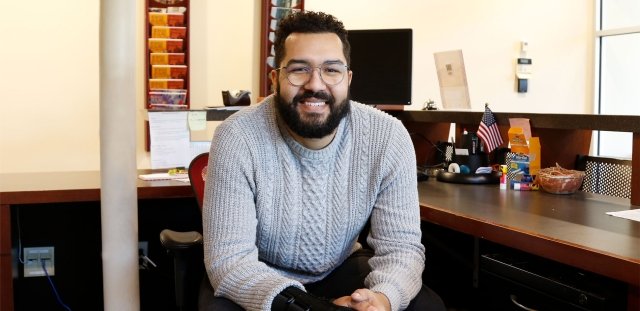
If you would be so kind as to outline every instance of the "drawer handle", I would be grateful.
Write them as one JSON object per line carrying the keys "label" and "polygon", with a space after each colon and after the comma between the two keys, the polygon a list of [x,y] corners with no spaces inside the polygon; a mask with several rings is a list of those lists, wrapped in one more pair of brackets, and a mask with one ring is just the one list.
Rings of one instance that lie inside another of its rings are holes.
{"label": "drawer handle", "polygon": [[517,296],[511,293],[510,298],[512,302],[512,303],[521,308],[524,310],[531,311],[537,311],[536,309],[530,308],[522,304],[517,301]]}

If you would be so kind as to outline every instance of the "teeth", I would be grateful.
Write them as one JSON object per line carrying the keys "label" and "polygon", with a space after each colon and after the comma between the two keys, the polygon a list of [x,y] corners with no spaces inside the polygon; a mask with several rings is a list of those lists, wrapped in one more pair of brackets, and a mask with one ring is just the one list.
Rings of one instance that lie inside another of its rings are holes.
{"label": "teeth", "polygon": [[306,102],[303,104],[307,105],[312,106],[320,106],[326,104],[323,102]]}

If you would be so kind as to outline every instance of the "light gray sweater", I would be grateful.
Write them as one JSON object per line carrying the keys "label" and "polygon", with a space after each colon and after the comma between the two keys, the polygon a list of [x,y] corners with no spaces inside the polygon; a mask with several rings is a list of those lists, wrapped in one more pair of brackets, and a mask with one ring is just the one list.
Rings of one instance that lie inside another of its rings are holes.
{"label": "light gray sweater", "polygon": [[341,121],[333,141],[321,150],[310,150],[297,143],[286,131],[280,128],[272,97],[268,97],[262,104],[245,108],[231,116],[216,129],[211,149],[204,199],[203,216],[205,263],[208,275],[217,296],[227,297],[248,310],[269,310],[274,297],[289,285],[304,288],[303,284],[321,280],[361,246],[355,240],[370,216],[371,230],[367,242],[376,252],[370,263],[372,270],[364,282],[368,289],[384,293],[389,299],[393,310],[404,309],[420,289],[425,257],[421,237],[414,152],[410,137],[400,121],[379,110],[351,101],[351,113]]}

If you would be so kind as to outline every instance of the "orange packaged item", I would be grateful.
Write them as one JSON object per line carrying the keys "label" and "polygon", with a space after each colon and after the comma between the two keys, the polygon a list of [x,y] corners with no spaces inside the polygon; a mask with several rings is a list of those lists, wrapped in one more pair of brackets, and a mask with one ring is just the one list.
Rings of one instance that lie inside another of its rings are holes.
{"label": "orange packaged item", "polygon": [[531,137],[529,141],[530,157],[530,174],[536,176],[541,168],[541,147],[539,137]]}
{"label": "orange packaged item", "polygon": [[149,89],[152,90],[173,89],[184,89],[184,80],[182,79],[149,79]]}
{"label": "orange packaged item", "polygon": [[151,75],[153,79],[183,79],[187,77],[187,66],[183,65],[153,65]]}
{"label": "orange packaged item", "polygon": [[183,39],[176,39],[154,38],[149,38],[148,41],[150,51],[156,53],[168,52],[169,53],[183,52]]}
{"label": "orange packaged item", "polygon": [[511,152],[516,153],[524,154],[529,155],[529,149],[523,129],[519,127],[511,127],[508,132],[509,141],[510,143]]}
{"label": "orange packaged item", "polygon": [[153,12],[149,12],[149,23],[154,26],[184,26],[185,23],[184,18],[184,14],[178,13],[167,13]]}
{"label": "orange packaged item", "polygon": [[150,65],[185,65],[185,53],[150,53]]}
{"label": "orange packaged item", "polygon": [[153,38],[162,38],[183,39],[186,37],[187,27],[180,27],[158,26],[153,26],[151,33]]}

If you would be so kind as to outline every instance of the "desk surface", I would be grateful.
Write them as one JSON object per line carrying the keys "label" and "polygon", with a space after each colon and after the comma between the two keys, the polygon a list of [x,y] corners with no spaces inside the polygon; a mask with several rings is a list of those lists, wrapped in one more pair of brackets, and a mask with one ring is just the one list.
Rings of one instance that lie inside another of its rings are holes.
{"label": "desk surface", "polygon": [[[640,286],[640,222],[606,215],[606,212],[636,208],[626,199],[620,199],[578,192],[572,195],[556,195],[538,191],[524,192],[500,190],[496,185],[464,185],[444,183],[432,180],[419,183],[419,189],[422,219],[462,232],[490,240],[505,245]],[[96,171],[84,172],[0,174],[0,205],[43,203],[91,201],[100,201],[100,174]],[[139,199],[193,197],[192,189],[188,184],[177,181],[138,181],[138,195]]]}
{"label": "desk surface", "polygon": [[626,199],[620,199],[580,192],[572,195],[557,195],[539,191],[522,191],[502,190],[496,185],[466,185],[445,183],[431,180],[419,183],[419,191],[422,219],[434,223],[462,232],[587,270],[632,284],[636,287],[640,286],[640,222],[606,215],[605,212],[625,210],[636,208]]}
{"label": "desk surface", "polygon": [[[20,204],[43,203],[100,201],[100,171],[76,171],[71,172],[20,173],[16,174],[0,174],[0,204]],[[138,199],[193,197],[193,191],[188,183],[173,180],[145,181],[138,179],[137,184]],[[137,174],[147,174],[153,172],[150,170],[139,170]]]}

